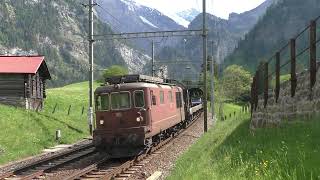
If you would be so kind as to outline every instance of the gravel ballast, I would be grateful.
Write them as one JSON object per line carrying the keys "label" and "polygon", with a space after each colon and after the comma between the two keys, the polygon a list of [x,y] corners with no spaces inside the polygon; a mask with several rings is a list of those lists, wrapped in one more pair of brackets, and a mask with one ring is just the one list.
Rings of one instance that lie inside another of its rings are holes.
{"label": "gravel ballast", "polygon": [[[164,179],[170,174],[174,167],[176,161],[180,155],[181,155],[202,136],[204,131],[203,124],[203,116],[195,122],[194,126],[190,127],[185,131],[179,137],[175,139],[170,143],[161,149],[159,153],[152,159],[142,168],[129,178],[131,180],[142,179],[146,179],[156,172],[161,172],[161,175],[159,179]],[[208,120],[209,128],[213,121]]]}

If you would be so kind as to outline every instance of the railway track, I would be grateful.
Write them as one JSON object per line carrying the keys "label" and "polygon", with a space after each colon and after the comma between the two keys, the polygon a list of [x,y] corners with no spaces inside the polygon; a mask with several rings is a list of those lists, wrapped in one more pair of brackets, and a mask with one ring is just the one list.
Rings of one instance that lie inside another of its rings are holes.
{"label": "railway track", "polygon": [[50,172],[54,170],[62,167],[67,164],[74,162],[81,159],[95,154],[98,153],[95,149],[93,145],[94,144],[87,144],[64,152],[62,153],[57,154],[53,156],[46,158],[40,160],[26,165],[22,167],[16,169],[10,172],[8,172],[4,174],[0,174],[0,180],[5,179],[17,179],[28,180],[32,179],[39,178],[45,173]]}
{"label": "railway track", "polygon": [[177,136],[172,136],[159,143],[158,145],[149,149],[142,154],[124,163],[119,163],[111,162],[110,158],[106,157],[100,161],[87,167],[76,173],[64,179],[65,180],[80,180],[97,179],[108,180],[113,179],[120,180],[124,180],[128,178],[135,173],[140,169],[153,158],[152,156],[159,154],[159,150],[164,146],[170,143],[174,139],[181,136],[185,130],[193,126],[196,121],[198,120],[202,113],[195,116],[193,121],[188,125],[186,129],[180,130]]}

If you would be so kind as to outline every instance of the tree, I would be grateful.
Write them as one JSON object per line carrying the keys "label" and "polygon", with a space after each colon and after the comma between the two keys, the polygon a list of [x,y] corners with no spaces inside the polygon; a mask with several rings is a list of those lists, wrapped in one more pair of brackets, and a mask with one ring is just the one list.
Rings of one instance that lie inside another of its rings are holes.
{"label": "tree", "polygon": [[128,74],[128,69],[124,67],[118,65],[114,65],[108,68],[104,71],[103,76],[104,78],[108,78],[113,76],[117,76],[126,75]]}
{"label": "tree", "polygon": [[246,70],[241,66],[235,65],[231,65],[226,68],[223,74],[223,78],[222,80],[224,92],[225,96],[229,99],[234,100],[241,99],[244,97],[249,97],[251,87],[251,83],[252,79],[250,72]]}

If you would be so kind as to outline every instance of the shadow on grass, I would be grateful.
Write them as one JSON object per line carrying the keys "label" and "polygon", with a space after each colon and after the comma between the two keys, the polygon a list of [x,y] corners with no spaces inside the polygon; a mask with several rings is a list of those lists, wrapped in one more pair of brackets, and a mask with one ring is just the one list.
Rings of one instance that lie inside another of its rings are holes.
{"label": "shadow on grass", "polygon": [[50,136],[52,135],[47,127],[42,121],[42,120],[37,117],[32,113],[29,113],[28,116],[29,116],[29,120],[34,121],[38,124],[48,138]]}
{"label": "shadow on grass", "polygon": [[[83,131],[68,124],[67,123],[60,120],[54,117],[39,113],[37,114],[40,116],[42,116],[50,120],[52,120],[62,124],[68,127],[68,129],[69,129],[76,132],[80,134],[84,133]],[[35,119],[39,119],[37,118],[33,115]]]}

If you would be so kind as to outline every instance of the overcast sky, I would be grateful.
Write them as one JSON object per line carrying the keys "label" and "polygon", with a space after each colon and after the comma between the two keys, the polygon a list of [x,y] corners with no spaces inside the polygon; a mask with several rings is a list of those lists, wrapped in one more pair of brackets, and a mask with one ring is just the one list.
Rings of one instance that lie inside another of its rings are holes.
{"label": "overcast sky", "polygon": [[[239,13],[250,10],[256,7],[266,0],[207,0],[207,11],[210,13],[222,18],[227,19],[229,14],[229,13],[234,12]],[[202,11],[202,0],[134,0],[137,2],[144,5],[155,8],[163,12],[176,13],[187,9],[194,8],[200,11]]]}

